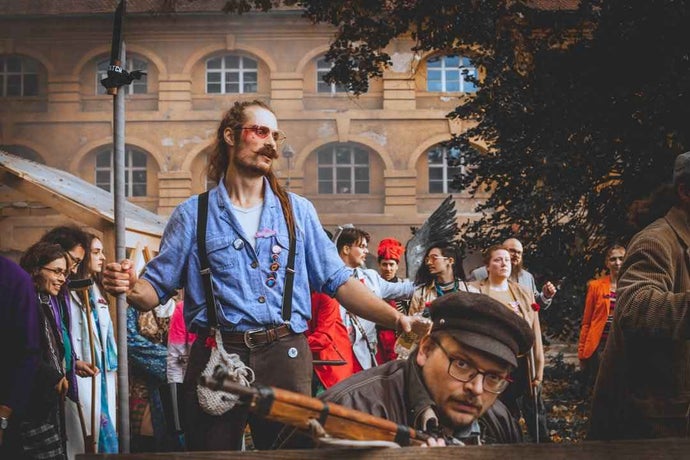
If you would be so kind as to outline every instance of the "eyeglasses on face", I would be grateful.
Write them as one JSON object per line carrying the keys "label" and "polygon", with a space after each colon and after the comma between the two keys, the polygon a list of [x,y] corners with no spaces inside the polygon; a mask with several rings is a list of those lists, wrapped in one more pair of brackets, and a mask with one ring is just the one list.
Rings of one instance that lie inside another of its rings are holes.
{"label": "eyeglasses on face", "polygon": [[449,353],[442,345],[438,339],[430,337],[433,342],[439,347],[449,360],[448,373],[452,378],[464,383],[472,381],[476,376],[481,374],[483,377],[483,389],[489,393],[498,394],[502,393],[507,387],[511,380],[510,378],[505,378],[494,373],[481,371],[464,360],[459,358],[452,358]]}
{"label": "eyeglasses on face", "polygon": [[62,269],[63,268],[52,268],[44,266],[40,268],[51,272],[57,276],[60,277],[67,278],[68,274],[68,272],[67,271]]}
{"label": "eyeglasses on face", "polygon": [[82,260],[82,259],[75,256],[70,252],[69,251],[66,253],[72,262],[72,268],[76,268],[77,267],[81,264]]}
{"label": "eyeglasses on face", "polygon": [[438,260],[442,260],[450,258],[437,254],[429,254],[429,255],[425,257],[424,262],[427,263],[434,263]]}
{"label": "eyeglasses on face", "polygon": [[283,131],[279,130],[272,131],[269,127],[258,125],[251,125],[253,126],[243,127],[240,129],[245,130],[250,130],[254,132],[260,139],[266,139],[270,135],[271,135],[277,146],[281,146],[286,139],[286,135]]}

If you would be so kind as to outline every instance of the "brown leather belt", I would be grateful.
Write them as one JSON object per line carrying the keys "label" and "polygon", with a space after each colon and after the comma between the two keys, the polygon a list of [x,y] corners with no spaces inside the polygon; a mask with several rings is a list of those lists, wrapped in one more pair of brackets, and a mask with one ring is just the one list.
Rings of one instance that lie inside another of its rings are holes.
{"label": "brown leather belt", "polygon": [[[241,332],[221,332],[224,344],[237,344],[244,345],[250,349],[267,345],[286,336],[293,334],[288,324],[284,324],[270,329],[258,329]],[[208,334],[208,330],[202,330],[200,335]]]}

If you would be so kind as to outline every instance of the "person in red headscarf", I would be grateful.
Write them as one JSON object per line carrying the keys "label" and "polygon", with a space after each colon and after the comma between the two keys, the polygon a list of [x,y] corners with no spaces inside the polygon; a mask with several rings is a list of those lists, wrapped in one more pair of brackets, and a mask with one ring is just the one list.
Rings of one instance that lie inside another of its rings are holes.
{"label": "person in red headscarf", "polygon": [[[402,282],[403,280],[396,275],[399,268],[399,263],[404,251],[403,245],[396,238],[387,238],[380,241],[377,251],[379,272],[382,278],[390,282]],[[396,339],[395,331],[391,329],[385,328],[377,325],[378,344],[376,358],[378,363],[382,364],[397,358],[397,354],[394,350]],[[407,314],[409,307],[409,300],[389,300],[388,302],[395,308],[403,314]]]}

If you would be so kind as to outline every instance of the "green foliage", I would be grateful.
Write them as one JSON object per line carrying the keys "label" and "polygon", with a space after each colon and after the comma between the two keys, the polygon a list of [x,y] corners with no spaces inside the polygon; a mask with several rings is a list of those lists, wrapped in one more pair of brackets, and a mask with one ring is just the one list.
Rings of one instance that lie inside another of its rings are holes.
{"label": "green foliage", "polygon": [[[614,241],[626,242],[636,229],[627,223],[629,205],[670,179],[673,157],[690,146],[690,28],[690,8],[687,0],[648,0],[640,3],[626,0],[581,0],[576,10],[547,10],[530,7],[538,2],[495,0],[286,0],[284,4],[301,6],[310,20],[334,25],[338,29],[327,56],[335,65],[325,80],[345,85],[356,94],[366,91],[369,79],[379,77],[391,60],[385,49],[396,37],[411,36],[416,43],[412,51],[466,54],[482,71],[478,92],[456,108],[448,117],[477,121],[474,127],[449,141],[467,152],[468,174],[455,180],[472,194],[489,189],[492,195],[477,208],[483,218],[462,226],[464,250],[481,249],[512,235],[522,240],[531,270],[551,280],[566,279],[558,304],[544,315],[554,326],[566,318],[579,318],[586,281],[602,266],[603,248]],[[253,7],[266,10],[276,3],[268,0],[231,0],[225,10],[241,12]],[[482,153],[467,147],[477,141],[488,148]]]}

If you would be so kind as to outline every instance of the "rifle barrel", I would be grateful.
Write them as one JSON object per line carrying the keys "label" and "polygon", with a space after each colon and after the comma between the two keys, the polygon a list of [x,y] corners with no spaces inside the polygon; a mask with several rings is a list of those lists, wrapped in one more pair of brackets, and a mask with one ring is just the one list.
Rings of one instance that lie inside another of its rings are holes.
{"label": "rifle barrel", "polygon": [[212,377],[201,377],[200,383],[212,389],[225,391],[239,395],[243,399],[250,398],[249,403],[250,410],[258,415],[293,426],[309,432],[311,419],[318,420],[329,435],[336,438],[365,441],[370,440],[392,441],[402,445],[422,446],[430,436],[413,429],[379,417],[290,391],[266,386],[246,387],[222,377],[217,373]]}

